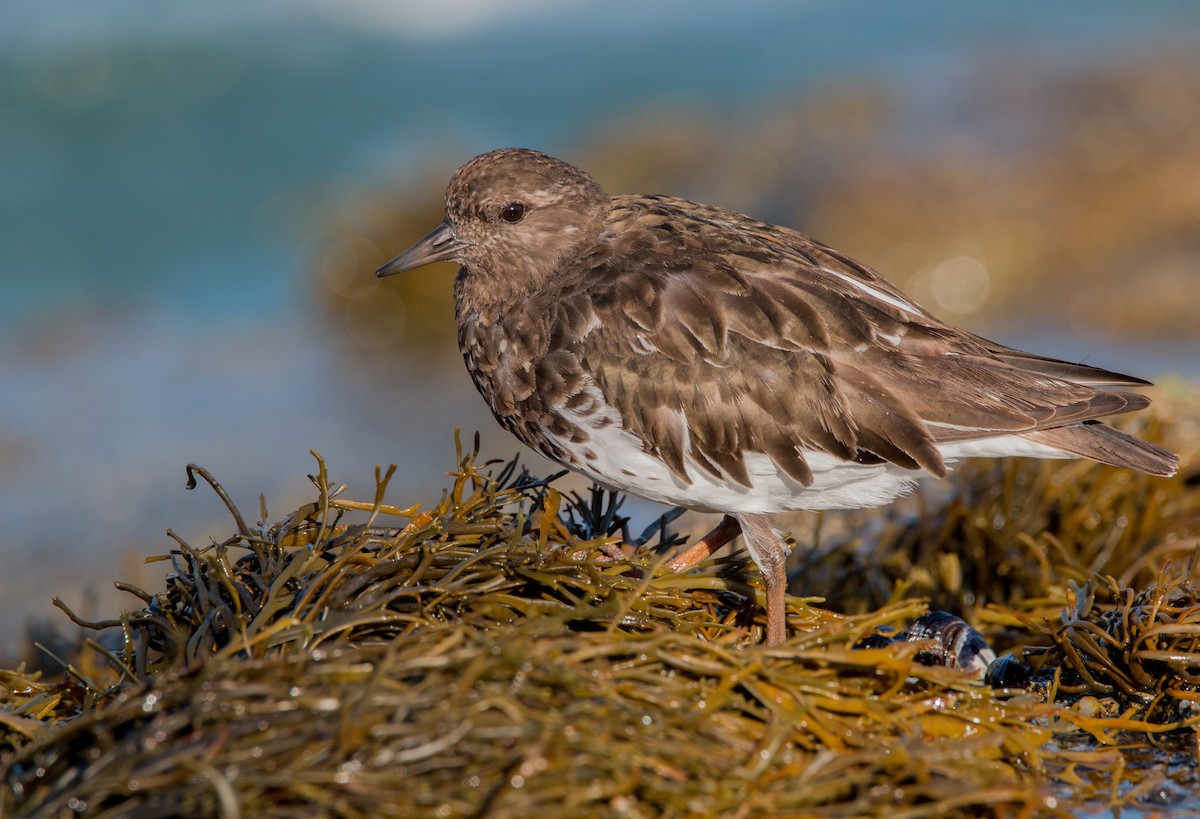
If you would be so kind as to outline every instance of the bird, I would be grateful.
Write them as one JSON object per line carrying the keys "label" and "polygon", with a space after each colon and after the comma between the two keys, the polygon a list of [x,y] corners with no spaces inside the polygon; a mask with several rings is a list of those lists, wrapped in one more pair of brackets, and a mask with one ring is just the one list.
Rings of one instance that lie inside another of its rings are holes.
{"label": "bird", "polygon": [[426,236],[375,271],[382,278],[444,260],[460,264],[454,287],[459,347],[471,378],[499,424],[540,454],[604,486],[672,506],[724,515],[719,525],[669,562],[673,571],[687,571],[739,535],[764,579],[767,646],[786,640],[787,543],[775,523],[782,512],[877,508],[910,491],[920,478],[944,478],[950,465],[969,457],[1083,458],[1161,476],[1174,475],[1179,456],[1096,420],[1145,408],[1150,399],[1127,389],[1150,385],[1140,378],[1012,349],[939,320],[873,269],[797,231],[725,209],[666,195],[608,195],[589,173],[544,153],[526,148],[503,148],[478,155],[454,172],[445,193],[445,219]]}

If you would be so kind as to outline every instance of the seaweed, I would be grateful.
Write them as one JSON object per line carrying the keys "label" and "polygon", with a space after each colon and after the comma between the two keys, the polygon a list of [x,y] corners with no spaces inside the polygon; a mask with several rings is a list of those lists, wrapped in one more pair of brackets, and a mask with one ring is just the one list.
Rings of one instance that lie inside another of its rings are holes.
{"label": "seaweed", "polygon": [[[903,511],[830,519],[793,583],[801,588],[883,588],[878,598],[833,612],[818,598],[788,598],[789,640],[774,649],[761,646],[761,581],[736,551],[680,575],[664,568],[669,548],[682,540],[671,514],[631,539],[619,496],[601,489],[571,497],[511,462],[482,461],[459,445],[449,487],[427,509],[384,502],[393,469],[377,470],[373,499],[349,500],[316,454],[315,499],[278,521],[250,523],[209,472],[189,465],[189,486],[202,480],[227,503],[234,533],[199,548],[172,534],[171,573],[156,592],[125,585],[138,607],[104,622],[72,620],[99,635],[56,648],[58,672],[36,672],[28,663],[0,673],[0,814],[18,816],[666,815],[1069,815],[1077,807],[1195,805],[1195,726],[1200,720],[1200,605],[1192,588],[1199,496],[1189,474],[1154,484],[1117,472],[1082,481],[1077,464],[1019,462],[960,470],[949,485]],[[976,603],[962,609],[995,644],[1021,653],[1037,668],[1030,687],[993,690],[968,672],[921,663],[922,641],[856,648],[869,634],[902,627],[928,610],[930,599],[978,584]],[[1021,566],[1000,584],[982,567],[943,586],[904,579],[952,562],[968,567],[981,549]],[[868,538],[891,538],[889,557],[863,559]],[[1071,550],[1071,559],[1029,560],[1039,552]],[[1021,508],[1010,530],[994,520]]]}

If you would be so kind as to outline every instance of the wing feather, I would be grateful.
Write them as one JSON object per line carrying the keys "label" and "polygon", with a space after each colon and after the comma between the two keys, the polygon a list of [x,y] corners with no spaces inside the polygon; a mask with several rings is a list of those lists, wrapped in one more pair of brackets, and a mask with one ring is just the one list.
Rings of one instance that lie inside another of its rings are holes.
{"label": "wing feather", "polygon": [[[1016,351],[962,331],[932,317],[876,273],[795,232],[779,229],[729,212],[661,197],[619,197],[606,234],[608,252],[591,254],[590,265],[556,309],[589,317],[588,329],[570,343],[585,372],[647,451],[662,458],[679,479],[690,482],[689,465],[750,487],[744,453],[763,452],[800,485],[814,480],[804,452],[823,452],[848,461],[891,464],[945,475],[938,443],[1019,434],[1086,450],[1088,432],[1039,433],[1145,407],[1149,400],[1139,395],[1100,389],[1097,385],[1139,385],[1140,379]],[[1112,435],[1095,444],[1095,452],[1117,446]],[[1129,464],[1143,469],[1148,456]]]}

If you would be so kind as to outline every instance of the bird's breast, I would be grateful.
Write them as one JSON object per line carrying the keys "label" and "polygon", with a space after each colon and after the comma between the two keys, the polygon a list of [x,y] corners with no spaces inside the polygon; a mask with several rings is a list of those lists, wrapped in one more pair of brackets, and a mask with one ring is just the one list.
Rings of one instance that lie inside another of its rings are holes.
{"label": "bird's breast", "polygon": [[580,355],[568,345],[552,343],[551,323],[531,310],[516,310],[492,321],[470,310],[459,314],[459,343],[466,367],[474,383],[499,423],[526,444],[552,459],[571,467],[577,467],[580,460],[588,457],[594,428],[610,425],[613,420],[589,375],[585,371]]}

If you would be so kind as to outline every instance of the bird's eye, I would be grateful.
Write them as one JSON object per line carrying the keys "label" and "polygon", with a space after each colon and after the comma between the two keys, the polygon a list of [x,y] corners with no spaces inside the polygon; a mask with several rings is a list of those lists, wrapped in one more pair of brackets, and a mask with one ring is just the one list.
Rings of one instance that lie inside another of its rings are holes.
{"label": "bird's eye", "polygon": [[526,212],[526,206],[518,202],[512,202],[503,207],[500,213],[500,218],[504,221],[510,223],[517,223],[523,218]]}

